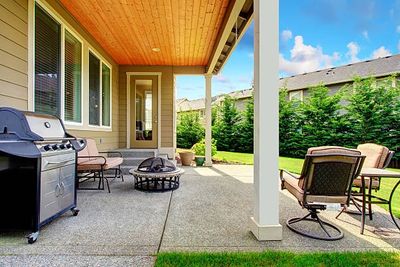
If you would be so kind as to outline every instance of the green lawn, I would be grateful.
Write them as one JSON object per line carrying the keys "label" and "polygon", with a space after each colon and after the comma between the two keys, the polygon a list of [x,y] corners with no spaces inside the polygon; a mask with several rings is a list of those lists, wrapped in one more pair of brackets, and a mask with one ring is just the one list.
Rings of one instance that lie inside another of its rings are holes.
{"label": "green lawn", "polygon": [[355,266],[400,266],[400,253],[376,252],[360,252],[356,253],[352,252],[341,253],[337,252],[313,253],[296,253],[288,252],[269,251],[260,253],[208,253],[162,253],[158,254],[155,267],[165,267],[216,266],[295,266],[344,266],[348,267]]}

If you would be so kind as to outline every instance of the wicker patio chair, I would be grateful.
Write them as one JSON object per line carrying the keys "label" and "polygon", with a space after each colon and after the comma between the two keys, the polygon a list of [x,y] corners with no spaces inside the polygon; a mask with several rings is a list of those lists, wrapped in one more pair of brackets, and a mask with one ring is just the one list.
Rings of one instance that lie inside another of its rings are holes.
{"label": "wicker patio chair", "polygon": [[[301,207],[306,208],[309,212],[306,216],[288,219],[286,223],[289,229],[301,235],[316,239],[325,240],[337,240],[343,238],[343,233],[338,227],[319,218],[318,214],[320,210],[325,210],[328,203],[337,203],[343,206],[348,205],[352,182],[359,175],[365,156],[361,155],[361,151],[339,147],[316,147],[309,149],[305,158],[301,175],[296,175],[284,170],[280,170],[280,176],[282,183],[282,189],[287,189],[298,201]],[[321,234],[314,233],[296,225],[298,223],[304,221],[316,223],[322,228]]]}
{"label": "wicker patio chair", "polygon": [[[110,188],[108,178],[120,178],[124,181],[123,175],[120,166],[124,160],[120,152],[99,152],[97,148],[95,140],[91,139],[86,139],[87,145],[82,151],[78,152],[77,161],[77,171],[78,189],[95,189],[97,188],[85,188],[79,187],[79,182],[84,182],[90,179],[99,179],[99,183],[97,189],[102,190],[105,188],[104,181],[106,181],[109,194],[110,192]],[[109,156],[116,153],[117,157],[109,157]],[[111,175],[105,172],[112,172]]]}

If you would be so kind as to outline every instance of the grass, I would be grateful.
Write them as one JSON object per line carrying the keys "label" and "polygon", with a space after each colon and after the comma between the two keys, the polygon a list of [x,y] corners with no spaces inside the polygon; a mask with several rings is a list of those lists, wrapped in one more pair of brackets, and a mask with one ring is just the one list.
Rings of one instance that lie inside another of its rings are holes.
{"label": "grass", "polygon": [[344,266],[348,267],[353,266],[400,266],[400,253],[378,252],[356,252],[300,253],[273,251],[266,251],[268,252],[256,253],[243,252],[233,253],[162,253],[158,254],[155,267],[171,267],[210,266],[289,266]]}

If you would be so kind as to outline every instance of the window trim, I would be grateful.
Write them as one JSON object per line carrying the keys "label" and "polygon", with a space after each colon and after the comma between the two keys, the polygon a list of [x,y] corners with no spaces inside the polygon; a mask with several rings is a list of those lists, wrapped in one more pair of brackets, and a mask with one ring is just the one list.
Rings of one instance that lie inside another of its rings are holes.
{"label": "window trim", "polygon": [[[88,113],[88,127],[92,128],[93,129],[107,129],[111,130],[112,128],[112,68],[111,64],[108,63],[93,47],[89,45],[88,47],[88,51],[87,55],[88,61],[89,62],[89,59],[90,53],[97,58],[100,62],[99,70],[100,80],[100,85],[99,83],[100,91],[100,115],[99,117],[100,125],[94,125],[90,124],[89,115],[90,117],[89,110]],[[102,70],[102,66],[103,64],[109,68],[110,70],[110,122],[110,126],[104,126],[102,121],[103,113],[102,115],[103,109],[102,111],[103,106],[102,95],[103,87]],[[88,77],[88,81],[89,79],[89,63],[88,65],[88,73],[87,71]],[[86,108],[89,109],[89,106]]]}

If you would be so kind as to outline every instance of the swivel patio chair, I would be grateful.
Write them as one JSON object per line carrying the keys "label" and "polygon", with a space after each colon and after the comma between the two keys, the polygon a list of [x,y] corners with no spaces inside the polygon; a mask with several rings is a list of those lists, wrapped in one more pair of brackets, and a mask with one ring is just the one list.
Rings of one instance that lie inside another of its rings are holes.
{"label": "swivel patio chair", "polygon": [[[284,170],[280,170],[280,176],[282,183],[282,189],[287,189],[298,201],[301,207],[306,209],[310,212],[306,216],[287,219],[286,224],[290,230],[307,237],[323,240],[337,240],[343,238],[343,232],[336,226],[319,218],[318,214],[320,210],[325,210],[328,204],[338,203],[342,206],[348,205],[353,180],[359,175],[365,156],[361,155],[361,151],[339,147],[317,147],[309,149],[305,158],[301,175],[296,175]],[[321,229],[320,234],[308,231],[298,223],[306,221],[307,222],[317,223]]]}
{"label": "swivel patio chair", "polygon": [[[389,165],[391,160],[395,153],[384,146],[372,143],[359,144],[357,148],[361,153],[361,154],[366,156],[363,166],[363,168],[378,168],[385,169]],[[368,196],[369,200],[368,207],[368,213],[366,213],[372,221],[372,204],[371,198],[380,198],[372,195],[372,189],[376,192],[380,189],[380,177],[365,177],[365,186],[368,191]],[[361,177],[357,177],[353,183],[353,189],[359,189],[358,192],[353,191],[351,197],[351,201],[357,209],[356,211],[346,210],[346,212],[354,214],[361,214],[361,208],[359,203],[363,200],[357,197],[362,195],[362,184]],[[341,213],[339,213],[337,217],[339,217]]]}

